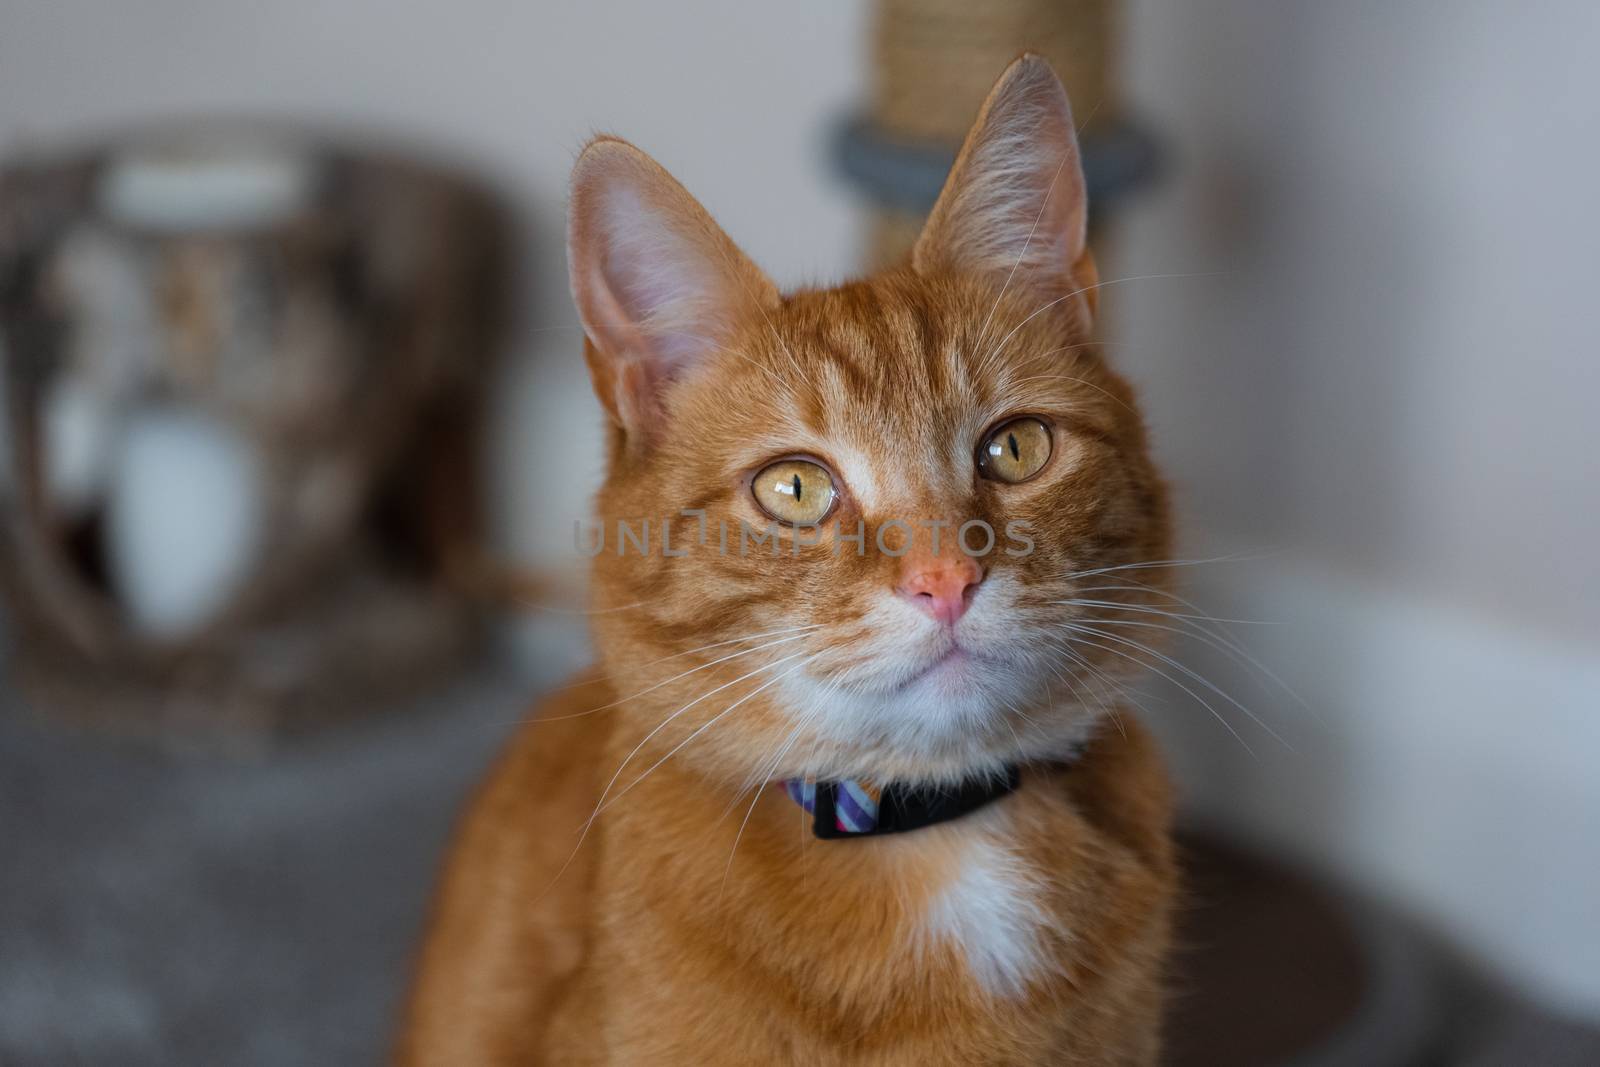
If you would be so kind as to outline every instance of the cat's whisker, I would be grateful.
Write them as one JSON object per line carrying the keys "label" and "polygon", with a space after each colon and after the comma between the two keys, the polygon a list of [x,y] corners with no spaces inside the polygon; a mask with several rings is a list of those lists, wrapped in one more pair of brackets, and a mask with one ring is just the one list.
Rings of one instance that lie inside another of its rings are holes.
{"label": "cat's whisker", "polygon": [[[1136,584],[1107,584],[1078,587],[1075,591],[1081,593],[1106,592],[1128,592],[1154,595],[1182,601],[1177,594],[1161,587],[1139,582],[1130,576],[1119,575],[1126,582],[1132,582]],[[1204,610],[1189,605],[1198,613]]]}
{"label": "cat's whisker", "polygon": [[763,759],[754,761],[753,769],[744,778],[737,789],[733,790],[729,800],[717,817],[716,822],[720,823],[728,818],[738,807],[743,800],[763,777],[762,767],[771,765],[774,752],[780,748],[783,742],[781,738]]}
{"label": "cat's whisker", "polygon": [[[794,386],[769,368],[747,355],[733,348],[723,345],[704,341],[699,334],[688,330],[676,330],[658,327],[653,327],[651,332],[656,335],[669,336],[695,337],[705,343],[708,348],[734,356],[747,362],[770,377],[787,390],[793,390]],[[768,319],[768,326],[784,348],[791,365],[797,373],[803,375],[804,371]],[[613,323],[608,325],[615,327],[634,328],[637,324],[630,323]],[[585,329],[584,325],[577,327],[550,327],[545,329]]]}
{"label": "cat's whisker", "polygon": [[1232,704],[1287,749],[1293,751],[1292,746],[1270,726],[1240,701],[1205,677],[1174,658],[1142,642],[1092,627],[1073,623],[1072,628],[1078,632],[1086,632],[1150,655],[1178,670]]}
{"label": "cat's whisker", "polygon": [[[1227,633],[1223,625],[1229,621],[1209,615],[1201,606],[1177,593],[1150,585],[1130,576],[1123,575],[1123,580],[1134,585],[1091,587],[1082,591],[1121,591],[1153,593],[1172,600],[1196,613],[1189,621],[1190,627],[1200,635],[1220,644],[1223,652],[1230,649],[1238,658],[1272,682],[1313,718],[1320,721],[1321,716],[1303,696],[1261,661],[1251,654],[1245,646]],[[1212,626],[1202,625],[1202,622],[1211,622]]]}
{"label": "cat's whisker", "polygon": [[[1006,383],[1008,387],[1017,387],[1029,382],[1047,380],[1067,380],[1086,386],[1100,393],[1132,414],[1137,415],[1137,411],[1122,399],[1096,383],[1078,376],[1058,374],[1032,375]],[[1067,346],[1051,350],[1044,354],[1048,355],[1064,351],[1086,347],[1096,343],[1091,343]]]}
{"label": "cat's whisker", "polygon": [[[1149,711],[1133,690],[1122,680],[1100,667],[1074,647],[1076,643],[1065,635],[1052,635],[1046,639],[1071,662],[1086,672],[1082,677],[1085,682],[1093,682],[1100,687],[1102,706],[1115,709],[1117,699],[1126,700],[1138,710],[1148,715]],[[1143,662],[1125,657],[1142,668],[1146,666]]]}
{"label": "cat's whisker", "polygon": [[[718,818],[726,818],[738,805],[741,799],[748,791],[762,776],[761,768],[763,764],[758,762],[749,774],[745,776],[733,798]],[[797,723],[796,730],[804,724],[805,716],[803,712],[799,717],[801,721]]]}
{"label": "cat's whisker", "polygon": [[1228,271],[1207,271],[1148,274],[1104,280],[1071,291],[1044,304],[1018,323],[1000,342],[985,360],[999,354],[1009,342],[1013,336],[1035,317],[1052,307],[1087,292],[1136,281],[1183,278],[1207,277],[1225,275]]}
{"label": "cat's whisker", "polygon": [[[1075,591],[1080,594],[1102,592],[1124,592],[1172,601],[1182,607],[1189,609],[1188,613],[1174,612],[1171,617],[1190,623],[1196,629],[1224,642],[1242,655],[1249,656],[1245,649],[1226,628],[1229,624],[1250,625],[1276,625],[1274,620],[1248,620],[1223,618],[1211,614],[1198,604],[1172,591],[1138,581],[1130,576],[1123,575],[1124,580],[1135,584],[1115,584],[1081,587]],[[1142,602],[1108,601],[1107,605],[1114,605],[1116,609],[1143,610],[1149,612],[1168,611],[1151,604]]]}
{"label": "cat's whisker", "polygon": [[790,733],[769,764],[765,778],[758,787],[736,834],[719,888],[719,903],[725,890],[740,840],[761,798],[783,758],[801,734],[805,723],[803,718]]}
{"label": "cat's whisker", "polygon": [[[1005,386],[1020,386],[1029,382],[1060,378],[1066,381],[1076,381],[1099,391],[1121,406],[1123,411],[1133,414],[1139,414],[1139,409],[1122,402],[1122,398],[1101,389],[1092,382],[1072,377],[1067,374],[1029,374],[1028,378],[1006,379]],[[1101,338],[1097,338],[1092,341],[1080,341],[1040,352],[1038,359],[1061,352],[1079,352],[1084,349],[1132,349],[1133,341],[1107,341]],[[986,359],[982,368],[987,368],[989,364]]]}
{"label": "cat's whisker", "polygon": [[1118,601],[1078,598],[1052,601],[1058,606],[1076,606],[1153,614],[1175,619],[1195,620],[1238,625],[1269,626],[1276,624],[1268,620],[1255,620],[1217,617],[1208,615],[1172,611],[1152,606]]}
{"label": "cat's whisker", "polygon": [[[723,640],[674,653],[651,660],[641,665],[639,669],[713,649],[778,635],[813,630],[821,628],[820,624],[812,624],[804,626],[792,627]],[[585,679],[550,688],[548,692],[555,693],[583,687],[593,684],[592,680]]]}
{"label": "cat's whisker", "polygon": [[[609,791],[610,785],[615,783],[616,775],[603,793],[600,805],[596,809],[589,822],[619,801],[685,746],[747,701],[791,674],[805,666],[823,654],[819,652],[810,655],[799,663],[759,686],[750,693],[740,698],[689,734],[684,740],[679,743],[609,800],[605,800],[605,793]],[[645,743],[643,740],[623,762],[623,768]],[[663,722],[645,738],[645,742],[667,724]],[[797,653],[767,667],[773,666],[806,653]],[[668,718],[668,722],[687,709],[681,709]],[[621,774],[622,767],[618,768],[617,776]]]}
{"label": "cat's whisker", "polygon": [[1092,625],[1116,625],[1160,630],[1195,639],[1228,656],[1232,661],[1241,666],[1258,666],[1242,647],[1219,632],[1210,630],[1190,616],[1173,616],[1175,623],[1156,622],[1146,619],[1117,618],[1090,614],[1082,617],[1078,620]]}
{"label": "cat's whisker", "polygon": [[1131,570],[1135,570],[1238,562],[1262,558],[1269,554],[1265,552],[1239,552],[1220,556],[1195,559],[1174,559],[1139,561],[1051,575],[1052,579],[1065,581]]}
{"label": "cat's whisker", "polygon": [[726,639],[668,655],[649,661],[642,665],[640,669],[675,659],[720,647],[789,634],[807,633],[822,628],[822,624],[807,624],[753,634],[742,637]]}
{"label": "cat's whisker", "polygon": [[726,655],[689,669],[652,685],[631,695],[591,709],[559,716],[543,716],[521,721],[537,724],[583,717],[620,706],[688,676],[732,660],[781,645],[804,639],[817,627],[807,627],[804,632],[776,639],[748,649]]}
{"label": "cat's whisker", "polygon": [[[527,332],[537,332],[587,330],[591,326],[602,326],[612,328],[634,329],[638,327],[639,323],[625,322],[615,323],[583,323],[576,326],[559,326],[539,328]],[[704,341],[699,333],[689,330],[677,330],[655,325],[650,328],[650,333],[655,336],[691,337]],[[710,342],[704,342],[710,348],[738,356],[745,359],[768,374],[773,373],[755,361],[731,348]],[[790,352],[788,357],[798,373],[801,369]],[[788,389],[791,384],[780,378],[774,378]],[[782,338],[778,337],[779,343],[783,344]]]}
{"label": "cat's whisker", "polygon": [[[781,657],[701,694],[662,719],[640,740],[624,759],[602,790],[594,812],[590,815],[589,824],[605,809],[610,792],[630,761],[652,739],[680,716],[703,701],[764,671],[808,654],[802,651]],[[638,778],[630,786],[637,784]]]}
{"label": "cat's whisker", "polygon": [[1008,705],[1006,709],[1007,714],[1002,716],[1000,720],[1012,735],[1016,753],[1020,756],[1025,751],[1025,747],[1010,720],[1010,715],[1018,713],[1014,705]]}
{"label": "cat's whisker", "polygon": [[[1103,695],[1095,694],[1089,694],[1076,683],[1070,674],[1063,673],[1056,662],[1047,661],[1047,669],[1068,688],[1070,699],[1079,707],[1092,711],[1097,709],[1091,708],[1087,696],[1094,695],[1099,713],[1108,714],[1110,710]],[[1054,704],[1054,697],[1047,687],[1047,695]],[[1079,679],[1087,684],[1089,678]],[[1119,731],[1122,727],[1119,718],[1118,721]]]}
{"label": "cat's whisker", "polygon": [[[1236,642],[1230,640],[1224,634],[1208,629],[1187,616],[1181,616],[1182,624],[1172,625],[1144,620],[1096,618],[1092,620],[1095,625],[1116,625],[1164,630],[1197,640],[1221,653],[1238,666],[1256,671],[1292,699],[1314,718],[1320,719],[1318,713],[1291,687],[1269,668]],[[1269,692],[1268,687],[1257,679],[1263,693]]]}
{"label": "cat's whisker", "polygon": [[1103,711],[1112,717],[1121,733],[1126,737],[1126,728],[1118,711],[1115,698],[1118,693],[1137,709],[1148,714],[1142,703],[1124,686],[1075,650],[1062,638],[1050,638],[1057,649],[1087,672],[1083,679],[1086,683],[1092,681],[1102,689],[1097,697]]}
{"label": "cat's whisker", "polygon": [[[751,306],[759,312],[767,328],[784,352],[791,365],[803,381],[805,377],[804,370],[781,334],[776,328],[757,294],[751,291],[750,287],[742,272],[736,268],[729,271],[730,277],[734,278],[743,290]],[[732,265],[733,253],[726,247],[722,249],[723,265]]]}
{"label": "cat's whisker", "polygon": [[[749,356],[730,347],[719,345],[713,345],[711,347],[749,363],[765,374],[787,391],[794,391],[794,386],[775,372]],[[789,357],[798,374],[800,370],[798,363],[794,363],[792,353]]]}
{"label": "cat's whisker", "polygon": [[[1068,162],[1074,159],[1073,153],[1063,153],[1047,187],[1034,220],[1006,278],[979,330],[973,347],[982,351],[987,340],[989,327],[995,313],[1010,287],[1029,249],[1054,195],[1062,173]],[[1081,133],[1084,126],[1100,109],[1101,101],[1097,101],[1087,117],[1078,126],[1077,132]],[[979,371],[987,371],[990,357],[986,355],[980,362]]]}
{"label": "cat's whisker", "polygon": [[1252,758],[1259,759],[1254,750],[1220,712],[1203,697],[1181,681],[1173,677],[1162,669],[1121,650],[1079,636],[1067,638],[1076,643],[1095,648],[1120,657],[1144,669],[1149,670],[1181,689],[1202,705],[1241,745]]}
{"label": "cat's whisker", "polygon": [[637,609],[647,606],[648,602],[642,601],[629,604],[599,609],[569,608],[540,602],[524,596],[511,596],[509,602],[517,608],[567,616],[594,617],[620,613]]}
{"label": "cat's whisker", "polygon": [[973,347],[982,350],[988,329],[995,312],[1004,298],[1031,244],[1039,225],[1045,214],[1062,172],[1066,164],[1073,157],[1064,154],[1052,177],[1035,218],[1006,278],[980,328]]}
{"label": "cat's whisker", "polygon": [[[596,806],[584,823],[578,835],[578,840],[550,883],[540,894],[535,903],[540,900],[558,883],[582,848],[595,821],[607,805],[605,799],[628,763],[645,743],[674,719],[696,704],[722,690],[746,680],[763,671],[807,653],[799,652],[759,667],[696,698],[670,715],[653,729],[627,756],[602,791]],[[642,776],[626,788],[630,789],[639,782]],[[711,721],[716,721],[724,711]],[[813,654],[811,658],[815,658],[817,654]]]}
{"label": "cat's whisker", "polygon": [[[1067,687],[1069,699],[1076,705],[1082,707],[1088,706],[1080,694],[1078,688],[1068,676],[1061,671],[1059,665],[1051,658],[1045,658],[1044,663],[1045,668],[1058,681]],[[1046,703],[1053,708],[1057,703],[1056,695],[1047,678],[1045,684]]]}
{"label": "cat's whisker", "polygon": [[1078,633],[1087,633],[1119,644],[1155,658],[1179,671],[1229,702],[1287,748],[1293,748],[1266,723],[1240,701],[1207,678],[1175,658],[1145,643],[1079,622],[1069,624],[1069,628]]}

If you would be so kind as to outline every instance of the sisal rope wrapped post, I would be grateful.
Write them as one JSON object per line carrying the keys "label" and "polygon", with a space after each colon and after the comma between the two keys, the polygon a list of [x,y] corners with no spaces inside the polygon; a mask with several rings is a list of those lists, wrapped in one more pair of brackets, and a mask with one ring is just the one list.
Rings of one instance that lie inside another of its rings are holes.
{"label": "sisal rope wrapped post", "polygon": [[[1115,0],[878,0],[872,42],[872,95],[862,123],[853,126],[856,136],[876,144],[879,152],[952,157],[998,73],[1023,51],[1037,52],[1049,61],[1066,86],[1077,117],[1090,131],[1112,128],[1120,112],[1113,91]],[[916,238],[928,205],[915,198],[878,195],[868,246],[869,267],[883,266],[904,258]]]}

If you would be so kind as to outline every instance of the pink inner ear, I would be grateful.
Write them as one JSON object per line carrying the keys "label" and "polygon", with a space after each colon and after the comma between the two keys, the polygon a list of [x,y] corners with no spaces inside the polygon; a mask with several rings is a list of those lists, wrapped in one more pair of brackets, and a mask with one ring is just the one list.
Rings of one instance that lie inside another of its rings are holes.
{"label": "pink inner ear", "polygon": [[596,387],[626,429],[640,428],[660,413],[662,386],[711,353],[746,306],[777,303],[777,292],[768,279],[738,250],[697,202],[655,162],[627,142],[599,137],[582,152],[574,171],[568,235],[569,264],[573,293],[591,343],[589,357]]}
{"label": "pink inner ear", "polygon": [[667,381],[704,356],[714,344],[712,337],[727,312],[722,280],[706,260],[707,250],[673,227],[672,215],[649,208],[636,189],[623,184],[606,192],[601,208],[606,247],[602,259],[603,282],[633,344],[642,349],[629,355],[656,364],[652,378]]}

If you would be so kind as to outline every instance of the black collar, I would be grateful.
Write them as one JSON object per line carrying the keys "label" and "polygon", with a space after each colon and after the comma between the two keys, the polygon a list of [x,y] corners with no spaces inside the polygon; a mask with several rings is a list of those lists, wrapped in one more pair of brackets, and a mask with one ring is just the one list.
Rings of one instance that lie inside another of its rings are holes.
{"label": "black collar", "polygon": [[[891,784],[879,790],[854,780],[826,781],[788,780],[783,784],[791,799],[813,815],[813,835],[824,840],[863,838],[912,831],[958,819],[1014,792],[1021,785],[1022,765],[1012,764],[999,773],[971,777],[952,786],[917,784]],[[1054,766],[1071,767],[1078,759],[1076,752]]]}
{"label": "black collar", "polygon": [[952,787],[892,784],[882,790],[870,828],[852,829],[848,818],[840,818],[840,804],[847,808],[858,799],[853,789],[856,783],[818,782],[813,813],[813,831],[816,837],[827,840],[872,836],[911,831],[959,818],[1010,794],[1021,784],[1021,769],[1013,764],[1003,774],[965,780]]}

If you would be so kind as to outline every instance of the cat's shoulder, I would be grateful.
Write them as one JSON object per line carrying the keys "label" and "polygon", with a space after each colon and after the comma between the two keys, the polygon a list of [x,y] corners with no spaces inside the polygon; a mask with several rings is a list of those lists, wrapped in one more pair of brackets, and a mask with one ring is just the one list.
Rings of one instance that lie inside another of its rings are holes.
{"label": "cat's shoulder", "polygon": [[551,841],[571,842],[573,830],[583,824],[592,809],[598,786],[598,764],[609,732],[615,700],[612,687],[596,669],[588,669],[550,692],[524,714],[465,808],[448,877],[472,882],[511,860],[533,879],[548,876],[547,869],[557,851]]}
{"label": "cat's shoulder", "polygon": [[1119,709],[1103,721],[1070,773],[1060,776],[1077,812],[1103,834],[1127,848],[1160,873],[1169,876],[1172,868],[1171,828],[1174,804],[1173,787],[1156,739],[1137,716]]}
{"label": "cat's shoulder", "polygon": [[596,671],[587,671],[559,687],[526,714],[464,811],[431,913],[397,1062],[406,1065],[491,1061],[503,1054],[503,1042],[536,1043],[559,992],[578,970],[586,954],[593,852],[573,848],[596,802],[600,784],[599,766],[615,700],[611,687]]}
{"label": "cat's shoulder", "polygon": [[564,808],[581,802],[609,733],[618,702],[612,685],[597,668],[588,668],[546,694],[525,714],[499,756],[474,805],[481,815],[492,817],[501,805],[520,819],[529,808]]}
{"label": "cat's shoulder", "polygon": [[527,756],[562,744],[579,743],[607,733],[612,712],[618,705],[615,687],[598,667],[590,666],[576,673],[535,701],[525,714],[506,751],[508,757]]}

